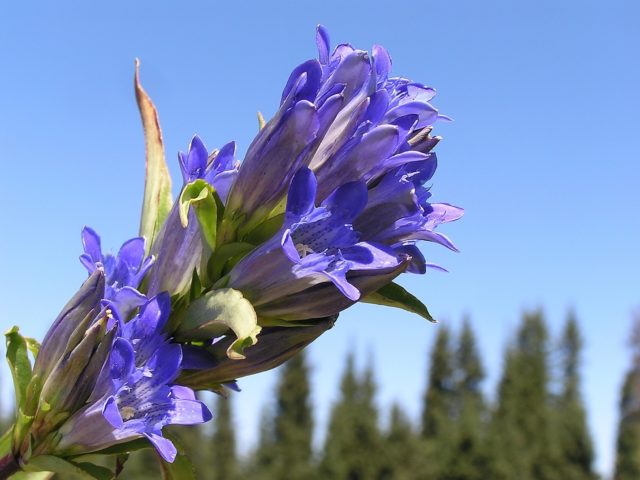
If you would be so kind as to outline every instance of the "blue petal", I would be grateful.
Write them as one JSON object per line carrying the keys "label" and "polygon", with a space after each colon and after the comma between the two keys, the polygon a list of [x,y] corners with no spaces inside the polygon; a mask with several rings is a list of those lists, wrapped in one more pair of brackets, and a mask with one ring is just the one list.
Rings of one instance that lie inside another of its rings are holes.
{"label": "blue petal", "polygon": [[110,396],[106,401],[102,411],[104,418],[115,428],[120,428],[123,424],[123,420],[119,411],[116,401],[115,397]]}
{"label": "blue petal", "polygon": [[298,218],[311,212],[315,206],[315,202],[317,186],[316,178],[313,172],[306,167],[301,167],[293,178],[288,193],[286,210],[287,214]]}
{"label": "blue petal", "polygon": [[333,268],[323,272],[332,282],[338,289],[339,291],[349,299],[356,302],[360,297],[360,293],[357,288],[347,281],[346,274],[349,269],[349,265],[345,262],[341,262]]}
{"label": "blue petal", "polygon": [[362,211],[366,205],[368,194],[367,188],[365,182],[355,181],[344,184],[337,189],[322,202],[322,206],[330,210],[332,214],[336,216],[336,221],[340,220],[344,223],[351,223]]}
{"label": "blue petal", "polygon": [[329,62],[330,48],[330,40],[328,30],[322,25],[318,25],[316,33],[316,42],[318,49],[319,55],[319,59],[320,63],[324,65]]}
{"label": "blue petal", "polygon": [[135,355],[133,347],[130,342],[123,338],[117,338],[114,342],[110,358],[110,374],[116,389],[125,383],[135,368]]}
{"label": "blue petal", "polygon": [[293,92],[296,101],[304,100],[311,101],[315,100],[320,84],[322,70],[317,60],[308,60],[294,69],[291,74],[283,91],[281,101],[282,105],[289,95]]}
{"label": "blue petal", "polygon": [[201,402],[196,400],[180,399],[176,399],[173,403],[173,408],[170,413],[170,424],[186,425],[190,425],[202,423],[209,421],[212,417],[211,413],[207,407]]}
{"label": "blue petal", "polygon": [[173,443],[169,440],[165,438],[158,434],[152,433],[144,433],[144,436],[148,438],[163,459],[169,463],[173,463],[177,455],[177,450]]}
{"label": "blue petal", "polygon": [[81,234],[84,251],[93,261],[95,263],[102,262],[102,255],[100,237],[94,230],[89,227],[84,226]]}
{"label": "blue petal", "polygon": [[374,45],[372,50],[372,54],[374,63],[376,70],[377,80],[379,84],[386,81],[391,70],[391,59],[386,49],[379,45]]}

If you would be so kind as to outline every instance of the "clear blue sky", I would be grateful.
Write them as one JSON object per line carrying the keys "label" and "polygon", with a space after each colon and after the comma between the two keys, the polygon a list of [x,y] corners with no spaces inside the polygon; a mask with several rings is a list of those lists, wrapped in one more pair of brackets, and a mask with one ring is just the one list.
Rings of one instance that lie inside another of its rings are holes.
{"label": "clear blue sky", "polygon": [[[315,54],[314,27],[319,22],[329,27],[334,41],[348,41],[364,49],[380,42],[392,53],[395,72],[438,88],[437,106],[457,120],[437,129],[446,138],[438,147],[440,166],[434,184],[435,198],[465,206],[465,219],[442,229],[456,240],[463,253],[457,255],[433,246],[423,249],[429,258],[448,267],[452,273],[407,277],[403,282],[424,299],[441,322],[458,325],[463,314],[470,313],[490,375],[486,390],[492,392],[500,370],[503,349],[523,309],[543,306],[554,333],[560,329],[568,308],[575,307],[585,334],[584,389],[601,472],[611,470],[618,392],[628,358],[624,343],[633,308],[639,304],[640,224],[638,217],[640,74],[638,63],[640,4],[634,1],[498,1],[351,2],[331,1],[317,2],[73,2],[4,2],[0,7],[0,219],[0,329],[18,323],[28,333],[39,338],[85,274],[78,262],[80,228],[87,223],[102,233],[106,245],[113,248],[136,233],[142,191],[144,148],[132,88],[133,58],[142,58],[142,81],[159,108],[171,169],[177,175],[175,155],[198,132],[211,149],[235,138],[243,152],[256,130],[255,112],[273,113],[291,68]],[[374,355],[381,407],[398,399],[416,419],[425,382],[427,352],[437,328],[411,316],[382,308],[358,307],[344,314],[336,328],[311,347],[314,392],[321,426],[325,423],[347,349],[354,349],[361,364]],[[272,394],[273,373],[246,380],[235,404],[243,450],[254,441],[260,404]],[[8,397],[5,369],[2,397]]]}

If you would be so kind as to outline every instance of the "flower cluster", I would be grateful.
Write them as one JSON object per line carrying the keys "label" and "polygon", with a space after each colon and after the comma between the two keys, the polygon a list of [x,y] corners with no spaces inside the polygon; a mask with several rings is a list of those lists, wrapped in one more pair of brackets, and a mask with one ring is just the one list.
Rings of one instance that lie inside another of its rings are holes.
{"label": "flower cluster", "polygon": [[92,452],[105,453],[120,445],[123,452],[146,438],[164,460],[171,463],[179,452],[161,430],[169,424],[192,425],[208,421],[212,416],[193,391],[210,390],[222,394],[236,388],[235,379],[276,367],[332,327],[339,313],[359,300],[402,308],[430,317],[425,305],[392,281],[403,272],[423,274],[430,268],[442,269],[426,260],[416,242],[435,242],[455,251],[453,243],[435,228],[462,216],[462,209],[449,204],[431,202],[430,182],[438,163],[433,150],[440,139],[430,135],[435,122],[449,119],[431,105],[434,89],[404,78],[390,76],[391,60],[385,49],[375,45],[371,54],[343,43],[331,51],[327,30],[317,28],[318,59],[306,61],[294,69],[285,86],[277,113],[261,126],[241,163],[236,161],[234,142],[210,152],[199,137],[193,137],[187,152],[178,154],[183,183],[177,200],[171,198],[167,166],[157,152],[163,151],[153,104],[136,81],[148,149],[145,201],[139,236],[124,243],[116,256],[103,252],[99,235],[87,226],[82,232],[83,253],[80,259],[90,275],[53,324],[40,347],[32,370],[16,372],[24,363],[16,360],[28,343],[15,329],[7,333],[15,377],[28,380],[16,386],[20,415],[13,430],[11,455],[0,461],[0,479],[10,466],[35,465],[45,457],[56,456],[81,469],[77,457]]}

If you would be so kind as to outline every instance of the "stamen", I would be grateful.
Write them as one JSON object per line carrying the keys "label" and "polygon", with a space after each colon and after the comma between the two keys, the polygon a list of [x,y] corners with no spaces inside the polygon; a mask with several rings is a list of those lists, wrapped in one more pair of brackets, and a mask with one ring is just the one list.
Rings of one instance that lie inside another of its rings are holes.
{"label": "stamen", "polygon": [[122,408],[121,407],[120,412],[121,416],[125,421],[130,419],[134,417],[136,412],[136,411],[133,407],[127,406]]}
{"label": "stamen", "polygon": [[307,257],[305,256],[312,253],[315,253],[313,249],[309,246],[305,244],[301,243],[299,243],[295,245],[295,247],[301,258]]}

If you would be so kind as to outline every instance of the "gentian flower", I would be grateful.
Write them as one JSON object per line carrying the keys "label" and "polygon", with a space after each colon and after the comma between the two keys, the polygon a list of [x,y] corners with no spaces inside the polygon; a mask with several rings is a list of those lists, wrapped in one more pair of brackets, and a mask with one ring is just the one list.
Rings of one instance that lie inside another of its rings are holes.
{"label": "gentian flower", "polygon": [[[352,182],[339,187],[316,208],[315,204],[317,184],[314,174],[307,168],[301,168],[292,180],[288,195],[285,220],[282,230],[271,239],[256,249],[239,262],[229,274],[229,287],[242,291],[260,313],[261,307],[279,298],[305,290],[319,283],[331,282],[341,294],[353,301],[359,300],[360,291],[346,279],[349,271],[373,271],[395,269],[404,261],[382,245],[369,242],[361,242],[358,234],[350,225],[366,205],[367,189],[363,182]],[[291,307],[304,309],[304,302],[302,298]]]}
{"label": "gentian flower", "polygon": [[169,315],[170,301],[168,294],[161,294],[142,306],[139,313],[121,328],[121,335],[115,340],[109,361],[100,375],[86,406],[73,415],[59,430],[61,438],[55,449],[56,453],[66,455],[98,451],[113,445],[144,437],[148,439],[166,461],[173,462],[177,452],[171,441],[162,436],[162,427],[171,424],[189,425],[206,422],[212,417],[205,405],[196,399],[194,392],[190,389],[173,383],[180,373],[182,357],[181,345],[169,343],[164,330]]}
{"label": "gentian flower", "polygon": [[[151,253],[158,259],[149,274],[148,295],[155,295],[163,291],[167,291],[172,294],[184,294],[189,288],[195,270],[201,273],[204,268],[207,248],[203,241],[199,223],[192,209],[188,214],[188,224],[184,228],[180,218],[180,207],[177,201],[173,206],[151,249]],[[195,136],[190,144],[188,153],[179,153],[179,161],[184,182],[183,187],[196,180],[202,179],[213,186],[221,200],[225,201],[230,187],[238,173],[238,165],[234,158],[235,142],[229,142],[218,151],[210,155],[199,137]]]}
{"label": "gentian flower", "polygon": [[198,179],[203,179],[213,186],[223,202],[225,201],[229,190],[238,172],[239,165],[234,156],[235,150],[235,142],[230,142],[225,145],[219,150],[210,155],[202,140],[198,136],[194,136],[190,144],[188,153],[179,152],[179,162],[183,178],[184,184],[185,185]]}
{"label": "gentian flower", "polygon": [[427,267],[441,268],[426,262],[421,252],[415,245],[417,240],[432,241],[457,252],[455,245],[444,235],[434,230],[438,225],[459,219],[464,213],[462,209],[446,203],[428,203],[432,193],[423,184],[430,180],[435,172],[437,164],[435,155],[431,154],[427,160],[407,164],[388,173],[369,191],[368,203],[361,215],[354,221],[354,226],[362,235],[363,239],[388,245],[398,252],[404,252],[413,258],[408,270],[414,273],[425,273]]}
{"label": "gentian flower", "polygon": [[391,58],[382,46],[374,46],[372,55],[345,44],[339,45],[331,55],[328,31],[319,25],[316,36],[322,73],[318,99],[329,93],[338,93],[344,97],[341,108],[326,130],[324,137],[308,162],[309,167],[317,174],[319,186],[318,197],[323,199],[340,184],[356,180],[364,180],[369,184],[386,172],[403,164],[424,160],[439,139],[430,137],[431,126],[439,119],[449,119],[441,114],[429,102],[435,95],[435,90],[404,78],[390,78]]}
{"label": "gentian flower", "polygon": [[122,318],[126,318],[133,309],[140,306],[146,301],[146,297],[137,290],[143,278],[154,262],[154,257],[145,257],[144,238],[138,237],[127,241],[122,245],[116,257],[109,253],[103,254],[99,235],[91,228],[85,227],[82,232],[82,241],[85,253],[80,256],[80,260],[90,274],[100,268],[104,269],[105,279],[105,299],[111,301],[112,305],[117,309]]}

